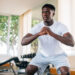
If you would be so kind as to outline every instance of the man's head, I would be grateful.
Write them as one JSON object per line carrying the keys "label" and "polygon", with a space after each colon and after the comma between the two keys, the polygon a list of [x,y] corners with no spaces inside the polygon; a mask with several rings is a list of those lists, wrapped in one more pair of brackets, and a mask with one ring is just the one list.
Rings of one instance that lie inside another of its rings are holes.
{"label": "man's head", "polygon": [[42,16],[44,21],[51,21],[52,20],[54,15],[55,15],[55,7],[51,4],[45,4],[42,8]]}

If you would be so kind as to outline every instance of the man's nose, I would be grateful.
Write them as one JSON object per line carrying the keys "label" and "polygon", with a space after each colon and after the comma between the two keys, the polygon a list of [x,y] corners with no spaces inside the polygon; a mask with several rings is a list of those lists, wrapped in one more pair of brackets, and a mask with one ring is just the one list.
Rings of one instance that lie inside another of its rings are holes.
{"label": "man's nose", "polygon": [[43,16],[47,16],[47,13],[43,13]]}

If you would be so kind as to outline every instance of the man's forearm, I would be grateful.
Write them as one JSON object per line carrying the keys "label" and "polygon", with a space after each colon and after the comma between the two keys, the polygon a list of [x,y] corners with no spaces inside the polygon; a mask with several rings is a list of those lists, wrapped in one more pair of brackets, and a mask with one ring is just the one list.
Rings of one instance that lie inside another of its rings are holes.
{"label": "man's forearm", "polygon": [[74,44],[72,40],[67,37],[64,37],[56,34],[52,32],[52,34],[50,34],[51,36],[63,43],[69,46],[74,46]]}
{"label": "man's forearm", "polygon": [[29,36],[25,36],[22,40],[21,44],[24,45],[28,45],[29,44],[34,40],[39,37],[39,33],[37,33],[37,34]]}

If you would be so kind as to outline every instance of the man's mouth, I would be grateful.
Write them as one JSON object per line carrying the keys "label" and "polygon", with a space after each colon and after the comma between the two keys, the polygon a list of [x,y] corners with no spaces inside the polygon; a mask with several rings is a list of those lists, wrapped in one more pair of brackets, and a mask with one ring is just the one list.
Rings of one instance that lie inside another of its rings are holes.
{"label": "man's mouth", "polygon": [[45,17],[43,19],[47,20],[49,18]]}

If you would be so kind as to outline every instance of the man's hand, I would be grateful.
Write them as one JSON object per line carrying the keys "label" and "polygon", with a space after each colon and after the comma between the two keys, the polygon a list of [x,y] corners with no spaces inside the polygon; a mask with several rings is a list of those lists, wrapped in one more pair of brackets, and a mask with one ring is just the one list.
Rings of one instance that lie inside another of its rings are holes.
{"label": "man's hand", "polygon": [[45,27],[43,27],[41,31],[39,33],[40,37],[42,35],[50,34],[49,35],[53,32],[49,29],[51,28]]}
{"label": "man's hand", "polygon": [[46,29],[44,26],[39,33],[39,36],[46,35],[47,34]]}
{"label": "man's hand", "polygon": [[46,27],[45,26],[46,33],[50,35],[52,34],[52,32],[50,28]]}

